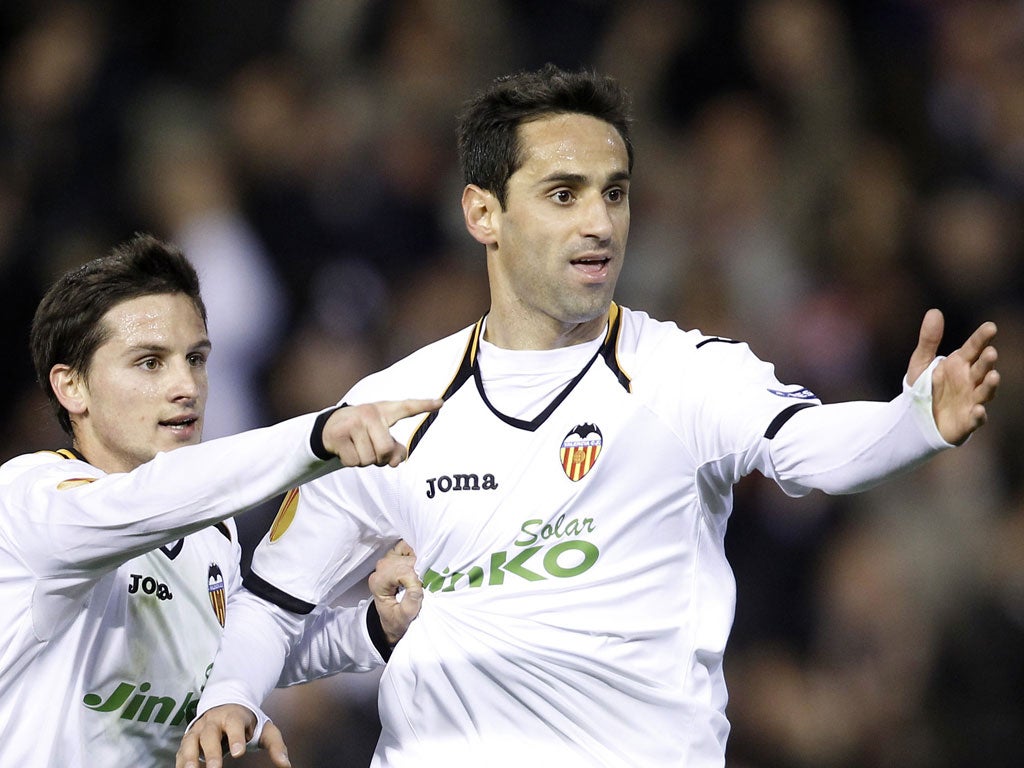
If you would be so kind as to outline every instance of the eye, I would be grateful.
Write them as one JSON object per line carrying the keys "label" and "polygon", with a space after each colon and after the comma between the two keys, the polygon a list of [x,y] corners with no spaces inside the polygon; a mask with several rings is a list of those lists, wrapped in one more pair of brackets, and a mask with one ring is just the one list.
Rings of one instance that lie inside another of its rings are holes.
{"label": "eye", "polygon": [[187,361],[190,366],[194,368],[204,367],[207,359],[205,354],[195,352],[197,353],[192,353],[187,357]]}
{"label": "eye", "polygon": [[574,197],[571,191],[566,189],[559,189],[552,193],[551,197],[559,204],[568,204],[574,201]]}
{"label": "eye", "polygon": [[160,365],[160,361],[154,357],[143,358],[138,364],[140,368],[150,371],[157,370]]}
{"label": "eye", "polygon": [[626,197],[626,193],[624,189],[620,188],[614,188],[606,191],[606,198],[611,202],[615,203],[622,202]]}

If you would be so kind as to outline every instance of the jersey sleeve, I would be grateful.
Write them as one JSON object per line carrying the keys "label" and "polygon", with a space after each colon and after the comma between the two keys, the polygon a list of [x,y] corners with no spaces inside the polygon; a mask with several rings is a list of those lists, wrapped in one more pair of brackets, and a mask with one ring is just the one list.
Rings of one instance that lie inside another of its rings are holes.
{"label": "jersey sleeve", "polygon": [[292,645],[298,642],[306,625],[306,617],[266,602],[243,588],[233,596],[228,606],[227,618],[211,674],[203,691],[198,705],[197,716],[218,705],[233,703],[245,706],[262,718],[261,703],[277,685]]}
{"label": "jersey sleeve", "polygon": [[939,451],[952,447],[940,435],[933,416],[931,382],[936,360],[911,386],[904,380],[902,393],[889,402],[858,401],[825,405],[794,415],[770,441],[771,463],[770,473],[787,493],[800,496],[815,488],[832,494],[854,493],[865,490],[885,480],[914,468]]}
{"label": "jersey sleeve", "polygon": [[889,402],[855,401],[823,405],[818,397],[798,385],[784,385],[777,379],[773,366],[757,358],[744,344],[709,340],[697,345],[694,361],[700,361],[696,406],[687,427],[699,435],[695,438],[704,468],[703,479],[723,487],[756,470],[775,481],[788,495],[799,496],[816,489],[832,494],[857,493],[915,467],[940,450],[950,447],[940,436],[932,415],[931,376],[938,359],[910,386],[905,380],[902,393]]}
{"label": "jersey sleeve", "polygon": [[[368,634],[365,617],[369,603],[346,609],[323,609],[352,589],[363,585],[379,559],[401,538],[394,522],[400,504],[397,489],[403,466],[351,468],[325,476],[290,491],[269,530],[255,549],[236,610],[228,619],[214,669],[200,705],[200,712],[222,703],[240,703],[256,712],[271,689],[323,673],[371,668],[385,663]],[[345,402],[366,402],[387,399],[391,392],[356,387],[346,397]],[[401,439],[407,437],[409,427],[396,424],[391,429]]]}
{"label": "jersey sleeve", "polygon": [[314,454],[310,439],[318,414],[309,414],[270,427],[164,452],[129,473],[105,474],[83,461],[65,459],[54,453],[20,457],[6,465],[0,479],[0,497],[4,510],[4,531],[17,548],[27,567],[40,577],[81,577],[108,571],[141,554],[245,510],[296,485],[341,466],[337,459],[325,460]]}
{"label": "jersey sleeve", "polygon": [[[704,403],[708,411],[718,415],[712,422],[724,449],[736,452],[752,449],[757,453],[763,439],[772,437],[788,419],[798,412],[819,406],[821,401],[814,393],[799,384],[784,384],[778,379],[773,365],[758,358],[744,343],[708,341],[704,348],[698,350],[698,355],[715,356],[722,358],[721,371],[705,382]],[[744,467],[744,475],[753,468],[762,469],[761,458],[751,458],[753,463]]]}
{"label": "jersey sleeve", "polygon": [[[368,467],[336,473],[290,491],[269,531],[257,546],[243,588],[229,606],[228,617],[212,673],[200,701],[199,714],[215,706],[228,703],[242,704],[257,713],[270,690],[342,671],[364,671],[384,663],[366,628],[367,601],[349,609],[323,607],[367,578],[377,560],[398,538],[385,514],[391,491],[379,473],[399,471],[395,468]],[[348,482],[334,482],[346,476]]]}
{"label": "jersey sleeve", "polygon": [[304,485],[290,492],[271,527],[254,551],[250,573],[244,580],[248,589],[268,601],[299,614],[309,614],[316,606],[331,604],[341,595],[361,583],[372,572],[375,562],[401,537],[392,522],[392,512],[398,503],[392,480],[402,469],[390,467],[366,467],[346,470]]}
{"label": "jersey sleeve", "polygon": [[758,358],[745,343],[724,339],[705,337],[691,343],[659,350],[659,356],[669,375],[653,377],[660,387],[653,404],[673,426],[683,443],[688,446],[701,470],[701,477],[723,492],[754,470],[770,476],[772,472],[769,450],[769,440],[795,414],[820,408],[820,400],[809,390],[799,385],[782,383],[777,377],[773,365]]}
{"label": "jersey sleeve", "polygon": [[287,687],[343,672],[365,672],[384,665],[385,660],[375,645],[368,629],[368,608],[372,601],[368,599],[355,606],[343,606],[319,608],[307,617],[301,635],[289,651],[276,687]]}

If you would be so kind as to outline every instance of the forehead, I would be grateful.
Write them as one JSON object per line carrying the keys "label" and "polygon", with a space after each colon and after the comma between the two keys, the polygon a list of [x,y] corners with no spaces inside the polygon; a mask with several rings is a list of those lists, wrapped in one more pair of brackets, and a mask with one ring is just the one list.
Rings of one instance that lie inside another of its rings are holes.
{"label": "forehead", "polygon": [[625,143],[615,127],[609,123],[589,115],[573,113],[551,115],[519,125],[519,133],[522,161],[521,169],[541,173],[553,168],[578,168],[590,164],[625,172],[628,167],[628,155]]}
{"label": "forehead", "polygon": [[182,294],[151,294],[124,300],[115,305],[104,314],[102,321],[108,342],[122,343],[131,346],[154,344],[168,345],[173,343],[190,345],[203,341],[206,336],[206,328],[199,311],[190,298]]}

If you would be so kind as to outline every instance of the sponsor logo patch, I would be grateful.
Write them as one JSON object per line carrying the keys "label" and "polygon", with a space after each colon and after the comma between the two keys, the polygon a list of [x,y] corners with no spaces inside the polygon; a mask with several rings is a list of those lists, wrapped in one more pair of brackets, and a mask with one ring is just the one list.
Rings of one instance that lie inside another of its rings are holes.
{"label": "sponsor logo patch", "polygon": [[194,691],[187,691],[183,699],[167,696],[150,694],[151,685],[148,681],[137,685],[130,682],[122,682],[108,695],[93,692],[85,693],[82,703],[89,709],[101,713],[119,713],[120,719],[183,728],[196,716],[199,694]]}

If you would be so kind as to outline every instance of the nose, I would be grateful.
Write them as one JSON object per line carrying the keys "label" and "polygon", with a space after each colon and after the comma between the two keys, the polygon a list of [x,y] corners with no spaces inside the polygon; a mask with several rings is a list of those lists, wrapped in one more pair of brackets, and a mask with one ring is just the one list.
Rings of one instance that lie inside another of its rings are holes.
{"label": "nose", "polygon": [[614,226],[608,203],[602,195],[589,196],[582,207],[581,234],[585,237],[594,238],[604,243],[611,239],[614,231]]}
{"label": "nose", "polygon": [[201,368],[190,365],[187,360],[179,360],[173,365],[169,384],[169,395],[171,400],[176,401],[185,400],[193,403],[199,398],[206,384],[206,373],[205,368]]}

